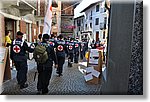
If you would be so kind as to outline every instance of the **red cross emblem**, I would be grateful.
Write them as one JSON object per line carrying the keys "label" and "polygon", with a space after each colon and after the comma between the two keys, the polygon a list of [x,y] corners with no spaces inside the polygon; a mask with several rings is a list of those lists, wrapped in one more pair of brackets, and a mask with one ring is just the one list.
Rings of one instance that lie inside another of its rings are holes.
{"label": "red cross emblem", "polygon": [[50,45],[54,46],[54,43],[52,42],[50,42]]}
{"label": "red cross emblem", "polygon": [[20,53],[20,47],[17,45],[16,44],[13,48],[13,51],[16,53]]}
{"label": "red cross emblem", "polygon": [[79,45],[77,44],[75,44],[76,49]]}
{"label": "red cross emblem", "polygon": [[69,49],[72,50],[73,46],[69,46]]}
{"label": "red cross emblem", "polygon": [[64,46],[60,45],[56,48],[58,48],[58,51],[63,51],[63,47]]}

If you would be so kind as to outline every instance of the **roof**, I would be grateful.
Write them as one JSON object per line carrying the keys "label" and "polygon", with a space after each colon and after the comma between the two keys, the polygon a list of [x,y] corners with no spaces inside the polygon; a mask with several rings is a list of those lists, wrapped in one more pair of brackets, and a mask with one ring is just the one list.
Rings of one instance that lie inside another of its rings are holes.
{"label": "roof", "polygon": [[75,20],[81,18],[85,16],[83,15],[80,16],[76,18],[74,18]]}
{"label": "roof", "polygon": [[84,12],[92,7],[98,3],[102,2],[102,0],[101,0],[99,1],[98,1],[94,3],[91,4],[81,11],[80,13]]}

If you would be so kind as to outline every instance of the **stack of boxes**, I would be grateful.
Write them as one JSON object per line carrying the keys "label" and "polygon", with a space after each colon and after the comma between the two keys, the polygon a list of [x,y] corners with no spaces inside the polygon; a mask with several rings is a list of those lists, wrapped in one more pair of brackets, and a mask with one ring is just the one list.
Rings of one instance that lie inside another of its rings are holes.
{"label": "stack of boxes", "polygon": [[88,59],[87,64],[87,68],[85,69],[86,71],[86,75],[84,76],[85,80],[88,84],[97,84],[101,82],[102,70],[102,55],[101,51],[100,51],[96,49],[91,49],[91,51],[89,51]]}

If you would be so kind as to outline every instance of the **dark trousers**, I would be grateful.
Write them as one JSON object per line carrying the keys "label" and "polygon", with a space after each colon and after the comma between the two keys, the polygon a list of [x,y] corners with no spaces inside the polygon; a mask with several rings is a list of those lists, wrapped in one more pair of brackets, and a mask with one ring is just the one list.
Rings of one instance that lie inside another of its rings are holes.
{"label": "dark trousers", "polygon": [[72,67],[72,65],[74,54],[73,53],[69,53],[68,62],[68,66],[71,67]]}
{"label": "dark trousers", "polygon": [[52,71],[52,68],[48,68],[51,69],[51,70],[47,70],[39,71],[38,74],[39,72],[38,77],[37,88],[40,92],[40,90],[43,92],[47,92],[48,90],[49,81],[51,77]]}
{"label": "dark trousers", "polygon": [[57,56],[58,64],[57,72],[59,75],[62,74],[63,70],[63,65],[65,62],[65,57],[63,57]]}
{"label": "dark trousers", "polygon": [[80,55],[81,61],[84,57],[84,52],[82,51],[81,50]]}
{"label": "dark trousers", "polygon": [[24,85],[26,83],[27,79],[27,73],[28,69],[27,65],[27,61],[18,61],[20,62],[16,61],[14,62],[16,67],[17,73],[17,80],[19,85]]}
{"label": "dark trousers", "polygon": [[78,63],[79,57],[79,51],[76,51],[74,55],[74,62],[77,63]]}
{"label": "dark trousers", "polygon": [[71,62],[73,62],[73,57],[74,57],[73,53],[69,53],[69,58],[67,59]]}

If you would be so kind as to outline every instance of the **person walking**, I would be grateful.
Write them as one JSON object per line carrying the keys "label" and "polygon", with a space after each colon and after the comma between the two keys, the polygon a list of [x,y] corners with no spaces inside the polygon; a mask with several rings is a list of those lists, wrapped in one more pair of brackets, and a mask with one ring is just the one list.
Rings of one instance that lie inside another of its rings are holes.
{"label": "person walking", "polygon": [[[48,89],[49,81],[51,77],[53,66],[53,62],[54,60],[55,64],[56,69],[58,65],[56,64],[58,64],[55,52],[53,47],[49,44],[49,40],[50,38],[48,34],[44,34],[42,40],[42,42],[37,45],[35,49],[33,54],[34,58],[37,63],[38,77],[37,87],[38,93],[36,94],[46,94],[48,93]],[[41,53],[39,52],[42,51]]]}
{"label": "person walking", "polygon": [[57,38],[59,39],[56,44],[56,53],[58,61],[58,67],[56,73],[60,76],[58,77],[62,76],[63,68],[63,66],[65,62],[65,56],[67,51],[67,47],[66,47],[64,39],[63,41],[63,36],[61,35],[60,34]]}
{"label": "person walking", "polygon": [[75,47],[73,37],[72,39],[71,37],[70,42],[68,42],[68,67],[72,67],[74,55],[74,51]]}
{"label": "person walking", "polygon": [[17,80],[20,87],[20,89],[22,89],[28,87],[28,84],[26,83],[27,79],[27,70],[28,72],[27,60],[26,51],[30,52],[31,54],[34,50],[34,46],[28,47],[27,43],[24,41],[23,41],[22,37],[23,39],[23,33],[19,31],[17,33],[17,38],[12,42],[11,46],[10,57],[14,62],[17,72]]}
{"label": "person walking", "polygon": [[77,37],[76,40],[74,40],[75,47],[74,52],[74,63],[78,63],[79,57],[80,46],[80,42],[79,42]]}

